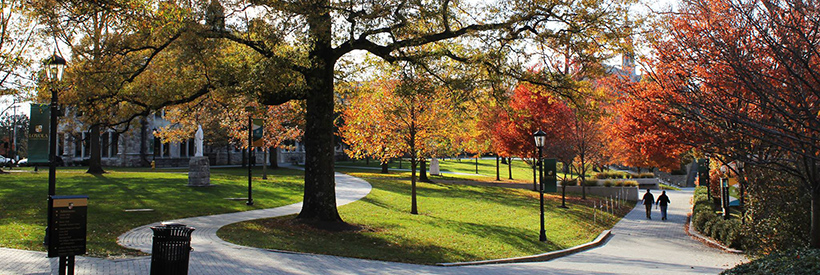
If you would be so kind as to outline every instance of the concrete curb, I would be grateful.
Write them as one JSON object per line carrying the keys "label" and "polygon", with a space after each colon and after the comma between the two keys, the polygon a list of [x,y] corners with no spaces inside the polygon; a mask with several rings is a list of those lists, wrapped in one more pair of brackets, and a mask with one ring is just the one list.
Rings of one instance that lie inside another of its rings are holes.
{"label": "concrete curb", "polygon": [[703,235],[698,232],[693,226],[693,221],[692,217],[693,213],[691,213],[687,216],[688,224],[686,233],[695,238],[699,239],[703,242],[710,246],[715,247],[730,253],[737,254],[745,254],[745,251],[730,248],[716,241],[709,237]]}
{"label": "concrete curb", "polygon": [[536,262],[548,261],[557,258],[566,256],[580,252],[603,245],[611,236],[611,230],[606,230],[599,234],[593,241],[573,247],[561,250],[535,255],[511,258],[478,261],[466,262],[442,263],[435,264],[438,266],[452,267],[453,266],[466,266],[492,264],[513,263]]}

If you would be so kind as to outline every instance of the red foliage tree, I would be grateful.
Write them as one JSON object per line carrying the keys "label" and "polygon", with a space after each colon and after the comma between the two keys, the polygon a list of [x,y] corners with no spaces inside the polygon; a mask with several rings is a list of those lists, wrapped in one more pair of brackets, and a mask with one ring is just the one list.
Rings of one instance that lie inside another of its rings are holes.
{"label": "red foliage tree", "polygon": [[[539,87],[531,84],[521,83],[514,91],[507,109],[501,108],[494,110],[494,115],[488,116],[496,120],[487,123],[494,126],[490,129],[494,147],[499,154],[509,156],[517,156],[534,160],[537,156],[537,150],[534,145],[533,133],[540,129],[548,133],[546,143],[543,149],[544,157],[557,159],[566,164],[571,163],[575,155],[575,148],[571,145],[572,131],[570,125],[572,118],[572,111],[565,103]],[[527,162],[534,166],[533,161]]]}

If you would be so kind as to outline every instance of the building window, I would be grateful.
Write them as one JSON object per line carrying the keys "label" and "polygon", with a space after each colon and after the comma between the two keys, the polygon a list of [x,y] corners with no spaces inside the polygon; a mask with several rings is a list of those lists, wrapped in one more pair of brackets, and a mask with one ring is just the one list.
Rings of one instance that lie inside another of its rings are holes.
{"label": "building window", "polygon": [[182,157],[187,157],[187,145],[188,141],[186,140],[184,140],[179,143],[179,156]]}
{"label": "building window", "polygon": [[153,141],[153,148],[152,152],[154,157],[158,157],[161,151],[161,139],[158,137],[154,136]]}
{"label": "building window", "polygon": [[109,157],[109,139],[110,137],[108,132],[103,132],[100,137],[101,153],[101,157]]}
{"label": "building window", "polygon": [[58,143],[58,156],[62,156],[65,152],[65,139],[64,141],[65,135],[62,133],[58,133],[58,139],[57,137]]}
{"label": "building window", "polygon": [[111,155],[112,157],[118,155],[118,149],[119,133],[115,132],[112,132],[111,135]]}
{"label": "building window", "polygon": [[82,157],[82,136],[79,137],[81,138],[74,138],[74,156],[79,158]]}
{"label": "building window", "polygon": [[83,132],[82,135],[82,157],[85,157],[90,155],[90,148],[89,144],[90,136],[90,132]]}
{"label": "building window", "polygon": [[161,141],[162,153],[162,157],[170,157],[170,151],[171,147],[169,143],[162,143]]}
{"label": "building window", "polygon": [[195,156],[197,152],[195,152],[195,143],[193,139],[189,139],[187,143],[188,143],[188,151],[191,156]]}

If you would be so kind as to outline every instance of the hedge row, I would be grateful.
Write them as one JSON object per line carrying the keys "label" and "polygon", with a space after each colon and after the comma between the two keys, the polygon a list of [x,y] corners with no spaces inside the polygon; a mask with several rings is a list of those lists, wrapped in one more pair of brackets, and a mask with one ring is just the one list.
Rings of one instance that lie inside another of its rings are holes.
{"label": "hedge row", "polygon": [[736,219],[724,220],[722,216],[717,215],[712,202],[708,198],[705,187],[698,187],[695,192],[692,220],[693,226],[702,234],[708,236],[717,241],[729,247],[737,249],[742,249],[741,236],[741,225],[740,221]]}
{"label": "hedge row", "polygon": [[638,182],[636,181],[631,180],[625,181],[617,181],[607,180],[602,183],[606,187],[616,186],[617,187],[621,187],[625,186],[630,187],[635,187],[639,186]]}
{"label": "hedge row", "polygon": [[785,251],[769,255],[724,271],[720,274],[729,275],[738,275],[767,274],[791,275],[804,274],[820,274],[820,249],[792,249]]}
{"label": "hedge row", "polygon": [[600,172],[595,175],[595,178],[600,179],[621,179],[642,178],[653,178],[655,177],[654,173],[641,173],[634,175],[629,173],[617,171],[608,171],[604,172]]}

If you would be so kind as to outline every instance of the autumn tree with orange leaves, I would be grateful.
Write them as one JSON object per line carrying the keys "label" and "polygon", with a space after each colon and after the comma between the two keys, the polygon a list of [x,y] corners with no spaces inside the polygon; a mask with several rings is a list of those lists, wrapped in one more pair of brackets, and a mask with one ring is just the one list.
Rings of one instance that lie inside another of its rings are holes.
{"label": "autumn tree with orange leaves", "polygon": [[701,1],[683,1],[680,11],[665,16],[656,35],[649,37],[655,56],[650,61],[650,81],[643,87],[633,86],[622,89],[638,100],[632,105],[634,109],[644,108],[645,119],[659,118],[656,124],[639,124],[640,118],[634,118],[632,127],[640,127],[657,135],[644,138],[646,144],[653,140],[670,141],[675,137],[683,144],[697,146],[701,150],[722,156],[721,159],[739,160],[757,167],[790,175],[798,180],[794,184],[801,186],[811,193],[811,205],[806,206],[810,211],[811,219],[809,247],[820,249],[820,103],[820,47],[820,36],[816,34],[820,25],[820,7],[813,1],[792,0],[776,1],[747,1],[705,0]]}
{"label": "autumn tree with orange leaves", "polygon": [[374,83],[372,89],[361,89],[357,95],[349,100],[349,104],[342,113],[342,120],[346,123],[340,127],[341,136],[351,149],[346,152],[352,157],[357,158],[365,156],[375,157],[384,163],[394,156],[409,155],[411,164],[411,214],[418,214],[416,190],[416,170],[422,160],[434,154],[439,145],[444,145],[449,133],[449,121],[452,103],[448,93],[441,91],[429,80],[403,72],[394,74],[396,79],[382,80]]}

